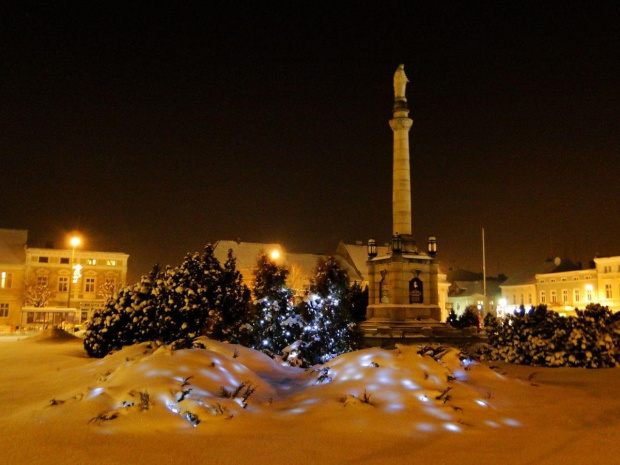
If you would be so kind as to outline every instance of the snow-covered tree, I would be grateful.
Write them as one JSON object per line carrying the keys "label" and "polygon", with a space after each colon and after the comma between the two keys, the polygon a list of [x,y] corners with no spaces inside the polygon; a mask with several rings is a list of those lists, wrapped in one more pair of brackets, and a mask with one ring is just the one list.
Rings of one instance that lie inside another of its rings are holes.
{"label": "snow-covered tree", "polygon": [[301,357],[309,364],[323,363],[340,354],[358,349],[361,344],[361,336],[358,326],[353,320],[351,309],[352,302],[348,276],[346,272],[333,256],[325,259],[319,259],[310,288],[310,295],[307,301],[301,304],[301,313],[306,321],[302,338],[304,345],[300,347]]}
{"label": "snow-covered tree", "polygon": [[254,348],[270,351],[274,353],[281,354],[284,348],[299,339],[303,326],[303,322],[294,304],[293,292],[287,285],[288,270],[272,261],[266,254],[262,254],[258,257],[254,275],[254,285],[253,289],[254,305],[257,310],[257,317],[254,334],[255,338]]}
{"label": "snow-covered tree", "polygon": [[149,276],[142,277],[141,282],[120,290],[116,298],[109,299],[102,311],[95,312],[86,332],[85,347],[90,356],[100,357],[125,345],[152,340],[189,346],[194,338],[200,335],[233,342],[240,342],[250,339],[247,309],[249,293],[235,267],[234,258],[229,253],[229,259],[223,268],[216,258],[211,245],[206,245],[204,253],[188,254],[181,265],[174,268],[168,267],[163,272],[156,266]]}
{"label": "snow-covered tree", "polygon": [[223,340],[248,346],[250,345],[253,337],[253,326],[256,320],[256,315],[250,309],[251,294],[249,289],[243,282],[241,273],[236,268],[236,262],[231,249],[228,253],[227,259],[223,267],[221,277],[221,287],[223,291],[219,304],[220,314],[219,324],[215,325],[212,332],[212,337],[216,339]]}

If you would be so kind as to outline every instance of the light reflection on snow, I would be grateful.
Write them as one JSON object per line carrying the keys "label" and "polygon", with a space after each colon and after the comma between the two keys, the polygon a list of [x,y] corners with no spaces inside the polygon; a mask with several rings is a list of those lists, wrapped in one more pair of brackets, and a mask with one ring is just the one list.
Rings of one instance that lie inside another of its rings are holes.
{"label": "light reflection on snow", "polygon": [[105,388],[100,387],[98,388],[94,388],[91,392],[88,398],[91,399],[98,396],[103,393],[104,389]]}
{"label": "light reflection on snow", "polygon": [[430,432],[434,431],[435,427],[433,424],[429,423],[418,423],[416,426],[416,428],[420,431],[426,432]]}
{"label": "light reflection on snow", "polygon": [[454,424],[450,423],[447,423],[443,425],[446,430],[453,432],[460,432],[461,430],[462,429],[458,426]]}
{"label": "light reflection on snow", "polygon": [[508,418],[503,420],[503,423],[509,426],[517,427],[522,425],[521,424],[521,423],[516,420]]}
{"label": "light reflection on snow", "polygon": [[476,403],[482,406],[486,407],[489,405],[486,402],[480,399],[476,399]]}
{"label": "light reflection on snow", "polygon": [[405,379],[401,381],[401,383],[405,388],[412,389],[418,389],[419,387],[409,379]]}
{"label": "light reflection on snow", "polygon": [[486,424],[491,427],[498,428],[500,425],[496,422],[489,420],[485,420],[485,424]]}
{"label": "light reflection on snow", "polygon": [[424,409],[427,413],[438,418],[442,420],[449,420],[453,418],[448,414],[444,412],[433,407],[428,407]]}
{"label": "light reflection on snow", "polygon": [[425,395],[421,395],[420,394],[419,399],[424,402],[428,402],[429,400],[427,396]]}
{"label": "light reflection on snow", "polygon": [[391,404],[386,407],[386,411],[390,412],[403,410],[404,408],[404,406],[402,404],[398,403],[395,403]]}
{"label": "light reflection on snow", "polygon": [[179,414],[181,410],[180,410],[179,406],[171,402],[166,402],[166,407],[171,411],[176,414]]}
{"label": "light reflection on snow", "polygon": [[303,408],[296,408],[288,411],[289,413],[298,414],[304,413],[307,410]]}

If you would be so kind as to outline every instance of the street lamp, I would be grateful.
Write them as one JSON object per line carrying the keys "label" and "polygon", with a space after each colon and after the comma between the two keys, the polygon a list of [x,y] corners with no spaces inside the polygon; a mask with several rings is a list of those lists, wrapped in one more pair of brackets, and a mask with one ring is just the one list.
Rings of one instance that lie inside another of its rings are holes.
{"label": "street lamp", "polygon": [[69,280],[68,293],[67,308],[70,308],[71,295],[72,289],[72,285],[74,278],[74,264],[75,248],[81,245],[81,238],[77,236],[70,237],[69,243],[72,247],[72,251],[70,263],[70,273]]}
{"label": "street lamp", "polygon": [[393,235],[392,240],[392,251],[395,253],[400,253],[402,250],[402,239],[400,235],[397,232]]}
{"label": "street lamp", "polygon": [[373,239],[369,239],[368,242],[367,247],[367,251],[369,258],[370,259],[371,259],[377,256],[377,245],[375,240]]}

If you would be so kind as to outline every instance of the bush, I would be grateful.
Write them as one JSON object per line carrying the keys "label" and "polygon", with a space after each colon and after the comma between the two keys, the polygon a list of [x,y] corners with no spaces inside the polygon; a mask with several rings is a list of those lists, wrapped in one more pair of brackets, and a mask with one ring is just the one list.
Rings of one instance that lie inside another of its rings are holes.
{"label": "bush", "polygon": [[231,342],[242,342],[249,339],[247,332],[252,328],[247,319],[252,315],[248,312],[249,291],[242,282],[231,254],[223,268],[215,257],[211,246],[207,245],[203,254],[188,254],[180,266],[173,268],[169,267],[163,272],[156,266],[149,276],[142,277],[141,282],[121,289],[117,297],[109,299],[102,310],[94,313],[85,333],[84,346],[90,357],[102,357],[127,345],[154,340],[167,344],[175,342],[178,347],[189,347],[194,338],[201,335]]}
{"label": "bush", "polygon": [[447,318],[446,322],[453,327],[460,329],[470,327],[474,327],[479,328],[480,326],[478,311],[476,307],[472,305],[467,306],[463,314],[459,316],[455,313],[453,309],[450,312]]}
{"label": "bush", "polygon": [[590,304],[584,311],[576,310],[576,316],[564,317],[555,312],[547,310],[546,306],[542,305],[527,311],[521,311],[506,317],[501,323],[493,318],[485,318],[485,330],[488,336],[488,346],[482,353],[483,358],[490,360],[501,360],[512,363],[529,365],[557,367],[564,366],[594,368],[620,366],[620,314],[613,314],[609,309],[598,304]]}

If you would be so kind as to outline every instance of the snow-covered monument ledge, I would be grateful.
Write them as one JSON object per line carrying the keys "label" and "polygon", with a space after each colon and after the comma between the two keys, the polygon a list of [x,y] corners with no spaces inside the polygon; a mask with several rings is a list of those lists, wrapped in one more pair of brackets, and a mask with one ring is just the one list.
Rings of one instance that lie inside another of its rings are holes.
{"label": "snow-covered monument ledge", "polygon": [[471,337],[472,333],[453,329],[445,323],[445,292],[439,292],[446,288],[445,276],[440,273],[436,258],[437,242],[433,235],[428,238],[426,251],[419,250],[412,234],[412,222],[409,135],[413,120],[409,118],[409,109],[405,93],[408,80],[402,63],[394,74],[394,87],[395,99],[392,118],[389,123],[394,135],[393,154],[393,188],[392,205],[393,223],[392,240],[387,253],[378,256],[376,243],[372,238],[368,243],[368,260],[369,302],[366,321],[360,325],[367,345],[391,345],[395,343],[465,339]]}

